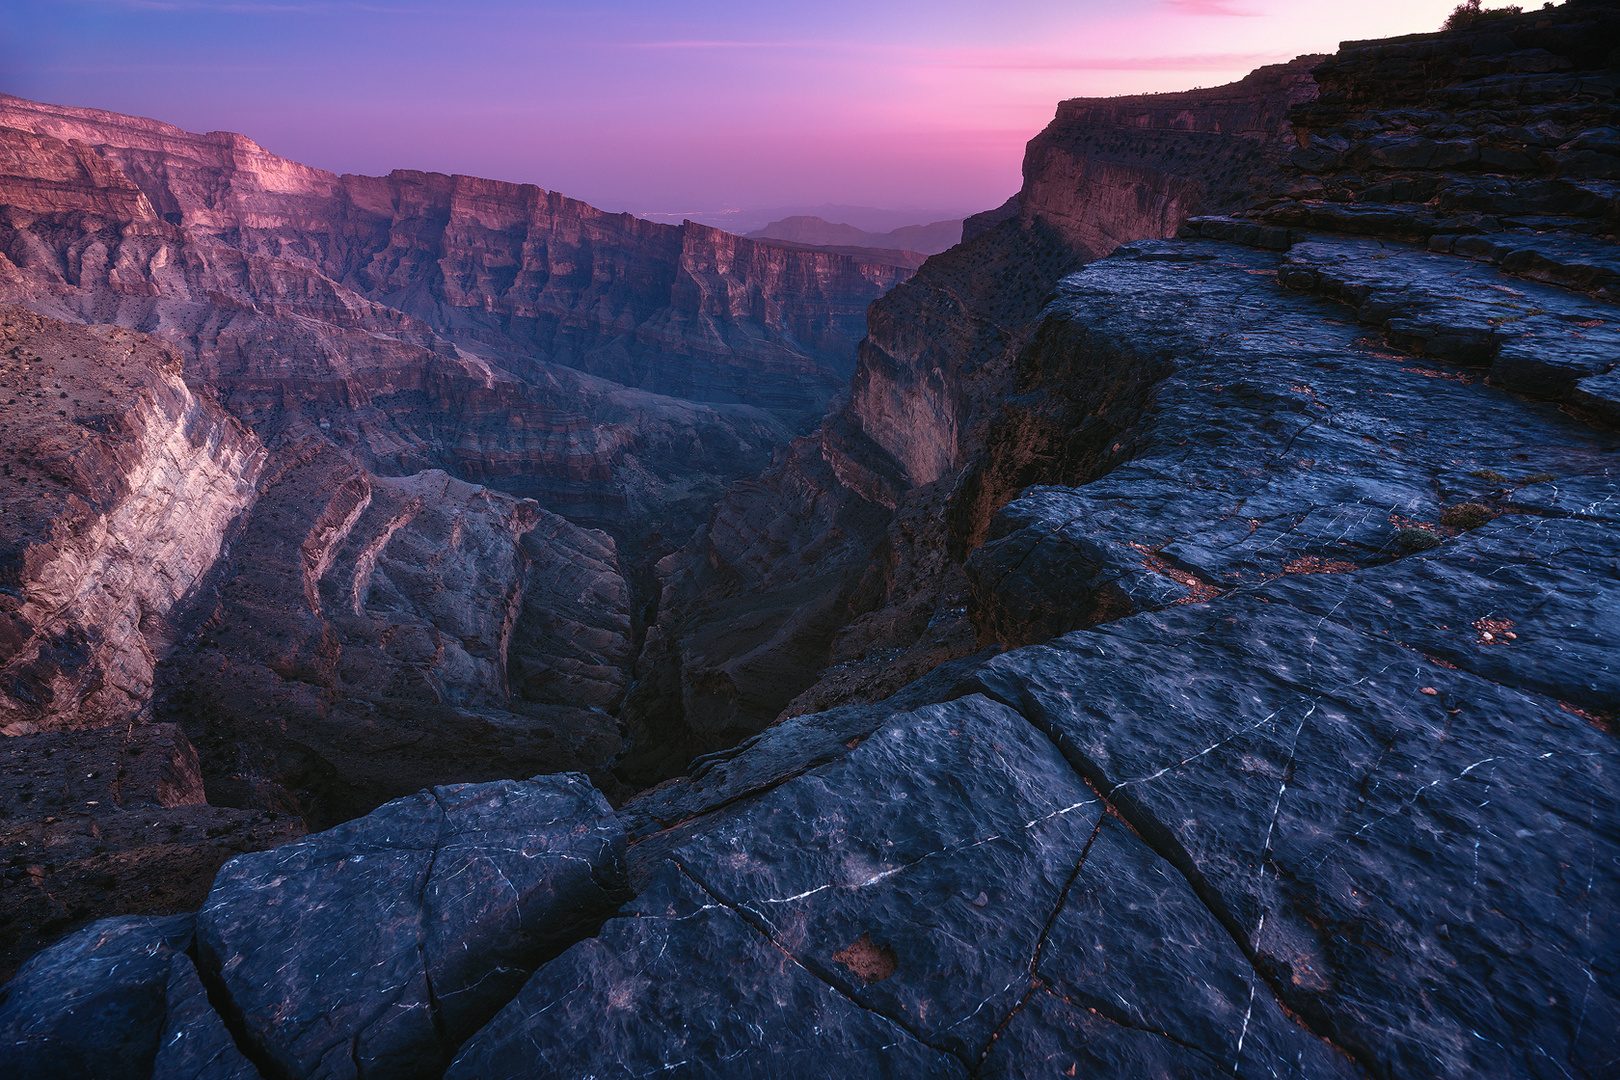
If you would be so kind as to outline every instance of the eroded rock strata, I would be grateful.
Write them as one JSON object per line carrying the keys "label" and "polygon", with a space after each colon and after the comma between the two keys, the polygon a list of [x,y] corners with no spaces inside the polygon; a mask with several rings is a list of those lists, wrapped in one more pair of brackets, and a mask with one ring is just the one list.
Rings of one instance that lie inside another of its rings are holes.
{"label": "eroded rock strata", "polygon": [[[207,307],[209,290],[264,301],[268,309],[313,308],[340,325],[380,319],[409,339],[436,334],[469,347],[479,344],[603,375],[623,385],[693,400],[760,403],[785,414],[817,407],[847,374],[867,302],[907,273],[833,254],[776,247],[700,225],[668,226],[601,210],[530,185],[401,170],[384,177],[339,176],[277,157],[243,136],[221,132],[198,135],[144,118],[36,103],[0,97],[7,152],[8,254],[13,270],[35,290],[54,285],[63,306],[181,325],[211,340],[217,328],[186,319],[173,300]],[[116,296],[86,296],[100,284]]]}
{"label": "eroded rock strata", "polygon": [[[425,790],[312,839],[228,862],[199,916],[100,922],[39,953],[0,994],[1,1050],[21,1074],[193,1075],[200,1058],[219,1076],[870,1076],[1611,1077],[1620,1058],[1620,787],[1620,573],[1620,440],[1611,381],[1620,367],[1620,315],[1598,269],[1615,249],[1613,191],[1580,175],[1585,209],[1433,230],[1429,202],[1310,198],[1316,118],[1395,94],[1428,123],[1529,144],[1527,135],[1467,110],[1484,99],[1498,120],[1532,106],[1571,118],[1531,185],[1595,171],[1620,84],[1600,49],[1616,5],[1593,2],[1481,20],[1459,32],[1351,46],[1316,69],[1333,95],[1299,107],[1251,175],[1249,207],[1198,215],[1105,252],[1084,250],[1025,201],[966,226],[975,236],[876,308],[849,399],[760,479],[735,485],[703,536],[663,564],[664,601],[629,692],[637,742],[623,775],[679,773],[611,810],[580,775]],[[519,509],[431,472],[390,481],[357,470],[370,486],[304,512],[349,532],[302,562],[267,545],[252,569],[290,583],[323,566],[299,610],[341,635],[352,603],[401,631],[467,614],[412,581],[455,581],[458,554],[433,515],[390,557],[367,513],[392,519],[426,487],[482,542]],[[626,693],[613,632],[542,636],[533,648],[580,693]],[[374,933],[304,933],[339,919],[364,904]],[[494,667],[444,652],[476,697]],[[175,742],[164,790],[194,791]],[[561,589],[543,618],[587,624]],[[1375,141],[1393,120],[1367,112],[1356,129]],[[446,557],[425,579],[421,543]]]}
{"label": "eroded rock strata", "polygon": [[[63,931],[109,913],[188,910],[226,857],[336,823],[439,780],[480,780],[572,767],[602,773],[619,744],[616,710],[634,657],[632,599],[613,540],[523,500],[434,471],[379,477],[314,424],[261,424],[258,433],[233,417],[205,383],[192,390],[182,377],[183,357],[163,339],[106,326],[82,326],[7,307],[0,321],[4,424],[5,647],[0,699],[13,767],[4,774],[7,888],[0,906],[0,951],[8,967]],[[196,788],[176,803],[121,778],[154,730],[166,732],[189,762]]]}

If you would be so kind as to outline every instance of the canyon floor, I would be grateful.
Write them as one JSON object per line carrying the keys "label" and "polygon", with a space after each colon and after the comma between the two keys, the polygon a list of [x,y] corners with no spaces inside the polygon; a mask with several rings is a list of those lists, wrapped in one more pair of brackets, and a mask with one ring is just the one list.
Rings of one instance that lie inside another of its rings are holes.
{"label": "canyon floor", "polygon": [[605,214],[542,190],[428,173],[339,178],[274,158],[240,136],[191,134],[135,118],[0,99],[0,333],[2,697],[0,940],[17,972],[0,992],[0,1056],[8,1075],[165,1078],[642,1076],[1616,1078],[1620,1067],[1620,243],[1620,4],[1582,1],[1267,67],[1226,88],[1066,103],[1029,149],[1019,195],[963,224],[963,243],[910,268]]}

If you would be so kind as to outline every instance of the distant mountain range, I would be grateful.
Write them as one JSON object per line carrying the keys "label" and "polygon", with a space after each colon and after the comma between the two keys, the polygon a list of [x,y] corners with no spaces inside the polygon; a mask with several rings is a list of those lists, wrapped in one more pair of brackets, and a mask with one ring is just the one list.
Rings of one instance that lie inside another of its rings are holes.
{"label": "distant mountain range", "polygon": [[771,224],[790,217],[805,216],[819,217],[829,222],[843,223],[863,231],[880,233],[922,223],[962,218],[978,209],[972,206],[894,207],[885,208],[851,204],[820,203],[816,204],[793,204],[764,207],[733,207],[704,210],[657,211],[622,207],[645,219],[671,224],[689,220],[719,228],[740,235],[766,228]]}
{"label": "distant mountain range", "polygon": [[849,224],[831,222],[819,216],[797,215],[770,222],[764,228],[745,234],[754,239],[775,239],[813,246],[895,250],[930,255],[942,252],[962,241],[962,218],[957,218],[901,227],[885,232],[868,231]]}

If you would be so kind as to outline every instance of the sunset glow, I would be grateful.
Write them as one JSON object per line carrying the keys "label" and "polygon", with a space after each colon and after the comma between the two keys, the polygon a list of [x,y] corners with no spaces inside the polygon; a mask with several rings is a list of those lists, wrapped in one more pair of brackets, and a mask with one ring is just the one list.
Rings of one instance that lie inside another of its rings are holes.
{"label": "sunset glow", "polygon": [[962,211],[993,206],[1016,188],[1023,144],[1051,117],[1054,101],[1069,97],[1174,90],[1229,81],[1262,64],[1335,48],[1339,40],[1437,29],[1452,0],[1147,0],[1014,3],[826,2],[778,9],[736,2],[670,4],[623,0],[609,4],[488,2],[455,5],[402,2],[78,2],[15,0],[0,11],[0,90],[40,100],[153,116],[189,129],[242,131],[278,153],[335,171],[378,173],[405,166],[531,182],[613,209],[667,215],[722,207],[831,202]]}

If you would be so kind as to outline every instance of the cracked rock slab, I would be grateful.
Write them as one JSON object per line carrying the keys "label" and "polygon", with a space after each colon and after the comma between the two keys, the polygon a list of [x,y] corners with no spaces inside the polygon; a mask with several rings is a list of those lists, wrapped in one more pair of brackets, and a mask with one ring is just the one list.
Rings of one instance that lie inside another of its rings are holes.
{"label": "cracked rock slab", "polygon": [[262,1080],[260,1073],[237,1047],[232,1036],[210,1004],[191,956],[177,953],[171,960],[166,992],[166,1021],[151,1073],[152,1080]]}
{"label": "cracked rock slab", "polygon": [[[1345,1078],[1355,1074],[1341,1054],[1285,1016],[1237,944],[1176,869],[1104,812],[1103,803],[1043,733],[1007,706],[972,695],[897,715],[849,754],[713,816],[661,868],[652,888],[593,938],[543,967],[508,1008],[469,1042],[448,1075],[459,1080],[520,1076],[826,1076],[1075,1075],[1149,1076],[1230,1073],[1244,1077]],[[930,1066],[908,1073],[894,1062],[901,1048]],[[804,1056],[831,1039],[839,1049],[809,1066]]]}
{"label": "cracked rock slab", "polygon": [[[1510,346],[1553,362],[1572,361],[1572,348],[1620,350],[1611,306],[1512,278],[1466,260],[1343,238],[1296,245],[1287,257],[1210,241],[1143,242],[1064,279],[1029,356],[1032,401],[1066,402],[1074,415],[1088,415],[1110,401],[1125,373],[1156,372],[1142,414],[1111,445],[1120,462],[1102,477],[1077,487],[1033,486],[999,512],[988,539],[966,564],[980,638],[1015,647],[1144,611],[1204,600],[1286,574],[1333,574],[1401,558],[1414,529],[1444,541],[1459,532],[1442,524],[1448,507],[1466,501],[1498,508],[1506,484],[1552,475],[1564,480],[1611,470],[1616,438],[1558,410],[1491,386],[1451,360],[1489,365],[1496,348]],[[1428,320],[1403,341],[1440,359],[1395,353],[1351,323],[1345,306],[1284,289],[1275,274],[1301,273],[1310,265],[1316,289],[1358,305],[1362,321]],[[1546,309],[1522,325],[1496,329],[1494,320],[1523,315],[1536,304]],[[1475,353],[1460,344],[1463,329],[1478,337]]]}
{"label": "cracked rock slab", "polygon": [[592,939],[579,944],[538,972],[515,1000],[465,1046],[446,1074],[446,1080],[500,1080],[532,1077],[695,1078],[770,1077],[782,1080],[814,1080],[828,1076],[965,1078],[969,1073],[959,1060],[919,1042],[898,1025],[858,1005],[801,966],[731,908],[718,901],[672,863],[666,863],[648,890]]}
{"label": "cracked rock slab", "polygon": [[[1043,991],[1126,1028],[1155,1035],[1203,1060],[1192,1072],[1281,1077],[1352,1077],[1357,1074],[1348,1059],[1282,1012],[1272,994],[1225,929],[1200,900],[1181,873],[1133,835],[1117,818],[1104,816],[1064,906],[1053,922],[1037,968]],[[1057,1023],[1066,1042],[1070,1025]]]}
{"label": "cracked rock slab", "polygon": [[[1560,400],[1570,398],[1578,381],[1586,387],[1590,376],[1600,376],[1620,362],[1620,326],[1613,304],[1589,299],[1559,287],[1513,278],[1491,266],[1402,244],[1344,238],[1317,238],[1293,246],[1278,271],[1289,287],[1321,292],[1354,306],[1360,323],[1381,327],[1392,345],[1438,358],[1489,367],[1494,380],[1511,389]],[[1600,399],[1605,384],[1592,383]]]}
{"label": "cracked rock slab", "polygon": [[1557,480],[1550,480],[1527,485],[1515,491],[1506,501],[1512,507],[1548,517],[1577,517],[1620,524],[1620,466],[1600,473]]}
{"label": "cracked rock slab", "polygon": [[[1362,614],[1383,604],[1431,619],[1449,602],[1456,627],[1471,601],[1441,578],[1427,581],[1398,564],[1342,576],[1365,587],[1341,606],[1315,596],[1323,614],[1295,605],[1302,588],[1144,614],[997,658],[975,680],[1039,724],[1157,852],[1176,866],[1262,972],[1288,1009],[1353,1056],[1366,1074],[1411,1077],[1606,1075],[1620,1048],[1612,898],[1620,887],[1613,779],[1620,757],[1612,736],[1552,697],[1486,679],[1394,640],[1392,620]],[[1480,667],[1506,679],[1513,670]],[[1475,641],[1478,650],[1512,647]],[[1478,558],[1458,547],[1452,559]]]}
{"label": "cracked rock slab", "polygon": [[[1435,552],[1415,555],[1367,573],[1285,577],[1264,585],[1258,595],[1402,644],[1437,663],[1598,713],[1612,713],[1620,704],[1620,581],[1614,574],[1613,523],[1509,513]],[[1599,486],[1573,483],[1565,493],[1573,509],[1593,508]]]}
{"label": "cracked rock slab", "polygon": [[162,917],[118,917],[101,920],[36,954],[0,992],[0,1075],[24,1080],[148,1080],[164,1026],[169,965],[192,944],[194,919],[190,914]]}
{"label": "cracked rock slab", "polygon": [[[980,695],[898,716],[844,759],[785,784],[677,850],[674,857],[714,894],[737,909],[804,965],[865,1006],[892,1018],[924,1040],[971,1063],[1024,991],[1044,925],[1058,904],[1101,811],[1101,803],[1044,736],[1010,710]],[[864,938],[894,954],[893,976],[870,982],[839,955]]]}
{"label": "cracked rock slab", "polygon": [[1087,1008],[1075,1005],[1046,989],[1038,989],[998,1034],[976,1075],[977,1080],[1027,1080],[1081,1077],[1199,1077],[1217,1074],[1212,1062],[1197,1050],[1179,1044],[1161,1034],[1118,1024]]}
{"label": "cracked rock slab", "polygon": [[[1284,1008],[1374,1077],[1609,1076],[1620,1057],[1620,999],[1614,992],[1617,829],[1613,724],[1620,699],[1613,434],[1591,418],[1490,384],[1553,396],[1616,360],[1614,307],[1457,258],[1396,245],[1321,236],[1278,256],[1203,243],[1144,243],[1064,279],[1030,363],[1033,390],[1088,415],[1124,368],[1162,372],[1140,417],[1116,438],[1117,467],[1087,485],[1031,488],[1006,508],[970,564],[981,632],[1007,644],[1057,639],[998,657],[967,682],[1033,720],[1162,859],[1175,867]],[[1005,1062],[1003,1039],[1075,1054],[1124,1039],[1065,1009],[1093,1008],[1229,1066],[1230,1008],[1200,1032],[1156,1014],[1164,994],[1131,994],[1131,975],[1115,997],[1064,988],[1057,968],[1030,1004],[1061,1020],[1062,1040],[1015,1013],[986,1062]],[[1403,354],[1350,325],[1348,310],[1290,290],[1318,292],[1350,304]],[[1098,935],[1134,919],[1114,904]]]}
{"label": "cracked rock slab", "polygon": [[222,868],[198,920],[201,964],[220,981],[230,1001],[230,1020],[259,1055],[288,1077],[437,1077],[457,1046],[507,1002],[537,965],[595,930],[624,898],[624,835],[604,798],[579,774],[559,774],[531,780],[444,786],[387,804],[371,814],[295,844],[234,859]]}
{"label": "cracked rock slab", "polygon": [[631,844],[628,855],[632,885],[656,870],[666,855],[689,835],[707,830],[706,816],[747,797],[758,794],[808,770],[845,756],[893,715],[950,698],[959,682],[997,652],[990,648],[944,664],[879,703],[850,705],[789,718],[725,751],[703,756],[691,764],[688,776],[645,792],[625,804],[618,810]]}

